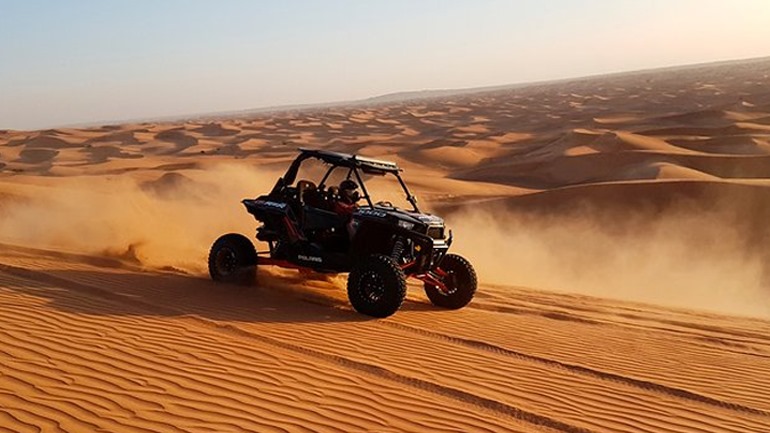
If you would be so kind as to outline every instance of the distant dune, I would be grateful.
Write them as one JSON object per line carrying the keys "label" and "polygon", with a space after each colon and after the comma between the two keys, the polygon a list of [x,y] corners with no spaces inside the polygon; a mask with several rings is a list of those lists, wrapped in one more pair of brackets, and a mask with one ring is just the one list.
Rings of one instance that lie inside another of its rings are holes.
{"label": "distant dune", "polygon": [[[770,58],[494,88],[387,95],[360,103],[234,113],[186,120],[27,131],[0,130],[0,425],[2,431],[352,432],[356,431],[745,433],[770,431],[770,70]],[[211,283],[205,274],[205,257],[212,240],[225,231],[254,234],[255,224],[238,201],[268,191],[300,147],[317,147],[397,161],[424,208],[443,214],[454,231],[456,249],[473,260],[482,282],[476,300],[462,311],[440,311],[430,306],[420,286],[412,286],[403,310],[387,320],[369,320],[353,312],[346,302],[343,277],[260,268],[258,286],[236,290]]]}

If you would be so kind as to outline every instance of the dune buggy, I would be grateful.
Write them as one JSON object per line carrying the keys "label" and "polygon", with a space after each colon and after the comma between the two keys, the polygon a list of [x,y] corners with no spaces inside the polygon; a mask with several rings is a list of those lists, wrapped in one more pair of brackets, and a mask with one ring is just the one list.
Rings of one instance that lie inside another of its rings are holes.
{"label": "dune buggy", "polygon": [[[472,300],[477,287],[477,278],[473,266],[463,257],[447,252],[454,238],[440,217],[420,212],[417,202],[400,175],[400,169],[395,163],[359,156],[323,150],[300,149],[300,153],[270,192],[255,199],[243,199],[242,204],[262,225],[257,229],[256,239],[267,244],[268,250],[257,252],[251,240],[240,234],[226,234],[216,240],[210,250],[208,265],[211,278],[216,281],[249,284],[255,279],[257,266],[270,265],[326,273],[349,273],[347,285],[348,297],[356,312],[375,317],[388,317],[399,309],[406,295],[406,279],[411,277],[422,281],[428,298],[436,306],[452,309],[462,308]],[[364,179],[394,176],[404,193],[408,209],[398,207],[387,201],[373,202]],[[297,181],[300,166],[309,159],[321,161],[325,173],[318,183],[305,179]],[[331,181],[333,176],[343,177],[342,187],[360,187],[361,191],[348,198],[349,212],[340,212],[343,191]]]}

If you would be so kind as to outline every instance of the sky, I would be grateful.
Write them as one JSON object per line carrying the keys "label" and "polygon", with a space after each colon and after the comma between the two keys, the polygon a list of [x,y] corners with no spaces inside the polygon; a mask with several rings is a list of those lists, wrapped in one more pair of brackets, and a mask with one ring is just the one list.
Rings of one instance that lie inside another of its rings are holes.
{"label": "sky", "polygon": [[355,100],[401,91],[466,88],[517,83],[770,55],[770,0],[258,0],[0,0],[0,129],[38,129],[76,124],[99,123],[286,105]]}

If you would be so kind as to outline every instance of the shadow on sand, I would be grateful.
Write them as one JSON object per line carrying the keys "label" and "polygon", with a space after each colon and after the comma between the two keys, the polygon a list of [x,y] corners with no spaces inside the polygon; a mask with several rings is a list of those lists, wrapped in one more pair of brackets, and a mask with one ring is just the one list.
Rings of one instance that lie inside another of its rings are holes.
{"label": "shadow on sand", "polygon": [[[281,277],[262,271],[253,286],[236,286],[216,283],[203,277],[147,272],[106,270],[45,270],[44,272],[0,264],[0,271],[17,277],[4,282],[5,288],[24,294],[47,299],[50,307],[66,312],[93,315],[119,315],[177,317],[190,315],[218,321],[280,323],[325,322],[361,322],[373,319],[355,312],[347,301],[343,279],[331,279],[320,276],[299,276]],[[435,307],[423,302],[406,300],[401,311],[434,311]]]}

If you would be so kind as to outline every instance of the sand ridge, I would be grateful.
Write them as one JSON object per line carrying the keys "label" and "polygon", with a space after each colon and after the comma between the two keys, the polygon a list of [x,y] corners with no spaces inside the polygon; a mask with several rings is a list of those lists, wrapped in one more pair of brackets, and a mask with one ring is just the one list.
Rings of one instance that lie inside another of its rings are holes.
{"label": "sand ridge", "polygon": [[[6,384],[16,397],[6,394],[6,410],[16,420],[33,425],[64,419],[65,431],[86,427],[164,429],[174,424],[184,432],[198,424],[239,431],[280,426],[325,431],[386,427],[399,431],[434,429],[508,431],[534,431],[540,426],[555,431],[764,431],[770,418],[765,391],[768,365],[756,361],[770,351],[767,322],[659,309],[586,297],[572,298],[523,289],[512,292],[510,287],[485,286],[483,298],[466,311],[438,313],[425,305],[424,295],[411,296],[403,312],[386,321],[365,320],[348,309],[332,281],[315,283],[300,289],[289,281],[266,275],[257,291],[226,293],[209,281],[184,276],[133,271],[116,263],[87,264],[82,258],[11,247],[1,267],[5,351],[3,364],[14,380]],[[34,417],[24,407],[47,407]],[[73,377],[66,387],[51,377]],[[669,355],[673,347],[682,352],[675,359]],[[485,323],[486,330],[480,335],[476,324]],[[687,359],[688,369],[680,372],[682,360]],[[115,418],[115,412],[135,415]]]}

